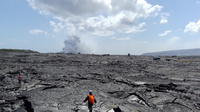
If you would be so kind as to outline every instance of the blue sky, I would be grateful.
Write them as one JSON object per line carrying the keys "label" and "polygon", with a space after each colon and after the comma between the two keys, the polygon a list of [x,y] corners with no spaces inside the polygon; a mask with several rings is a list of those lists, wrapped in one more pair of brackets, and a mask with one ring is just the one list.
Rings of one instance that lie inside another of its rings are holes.
{"label": "blue sky", "polygon": [[[0,48],[26,49],[30,49],[42,52],[58,52],[62,51],[64,47],[71,47],[65,52],[79,50],[79,52],[103,54],[105,53],[116,54],[125,54],[129,53],[134,54],[140,54],[148,52],[179,49],[200,48],[200,0],[127,0],[116,1],[116,0],[95,0],[60,0],[56,1],[50,0],[0,0]],[[70,41],[67,43],[74,46],[70,46],[63,43],[65,40]],[[74,40],[74,36],[79,37]]]}

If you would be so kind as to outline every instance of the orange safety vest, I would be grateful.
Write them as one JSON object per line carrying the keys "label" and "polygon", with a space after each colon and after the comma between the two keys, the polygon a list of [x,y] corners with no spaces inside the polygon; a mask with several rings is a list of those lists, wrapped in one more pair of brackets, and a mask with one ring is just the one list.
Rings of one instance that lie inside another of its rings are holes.
{"label": "orange safety vest", "polygon": [[94,95],[88,95],[88,98],[90,99],[88,99],[91,104],[94,104],[95,103],[95,99]]}

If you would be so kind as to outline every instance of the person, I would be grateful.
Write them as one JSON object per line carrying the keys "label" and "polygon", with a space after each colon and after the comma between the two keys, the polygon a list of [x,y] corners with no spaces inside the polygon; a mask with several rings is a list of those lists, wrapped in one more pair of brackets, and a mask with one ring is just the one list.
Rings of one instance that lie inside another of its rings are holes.
{"label": "person", "polygon": [[88,106],[89,112],[92,112],[93,108],[93,106],[96,102],[97,104],[97,102],[94,95],[92,94],[92,90],[90,90],[89,93],[83,102],[87,102],[86,101],[88,102]]}
{"label": "person", "polygon": [[22,74],[20,72],[17,77],[19,85],[21,86],[22,84]]}

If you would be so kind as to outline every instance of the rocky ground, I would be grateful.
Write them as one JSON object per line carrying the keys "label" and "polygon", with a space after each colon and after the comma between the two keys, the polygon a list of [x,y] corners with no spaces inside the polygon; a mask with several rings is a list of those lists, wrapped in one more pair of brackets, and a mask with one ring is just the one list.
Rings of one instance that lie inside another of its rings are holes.
{"label": "rocky ground", "polygon": [[[125,112],[200,112],[200,57],[165,57],[157,58],[142,56],[128,56],[92,55],[87,55],[79,54],[75,55],[71,54],[51,54],[29,53],[24,53],[0,52],[0,112],[25,112],[23,101],[20,98],[20,96],[27,96],[29,101],[32,103],[35,112],[87,112],[87,107],[82,102],[88,93],[88,90],[92,90],[96,97],[97,103],[94,107],[94,112],[112,112],[113,105],[117,105]],[[23,83],[21,87],[18,83],[17,76],[21,71],[23,75]]]}

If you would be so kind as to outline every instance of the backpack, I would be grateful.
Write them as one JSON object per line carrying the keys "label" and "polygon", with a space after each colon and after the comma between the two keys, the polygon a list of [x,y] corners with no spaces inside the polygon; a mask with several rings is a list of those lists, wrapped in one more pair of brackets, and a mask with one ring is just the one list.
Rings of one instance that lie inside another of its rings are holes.
{"label": "backpack", "polygon": [[88,95],[89,100],[88,98],[89,103],[94,104],[95,103],[95,99],[94,95]]}
{"label": "backpack", "polygon": [[22,80],[22,74],[20,74],[17,76],[18,80]]}

